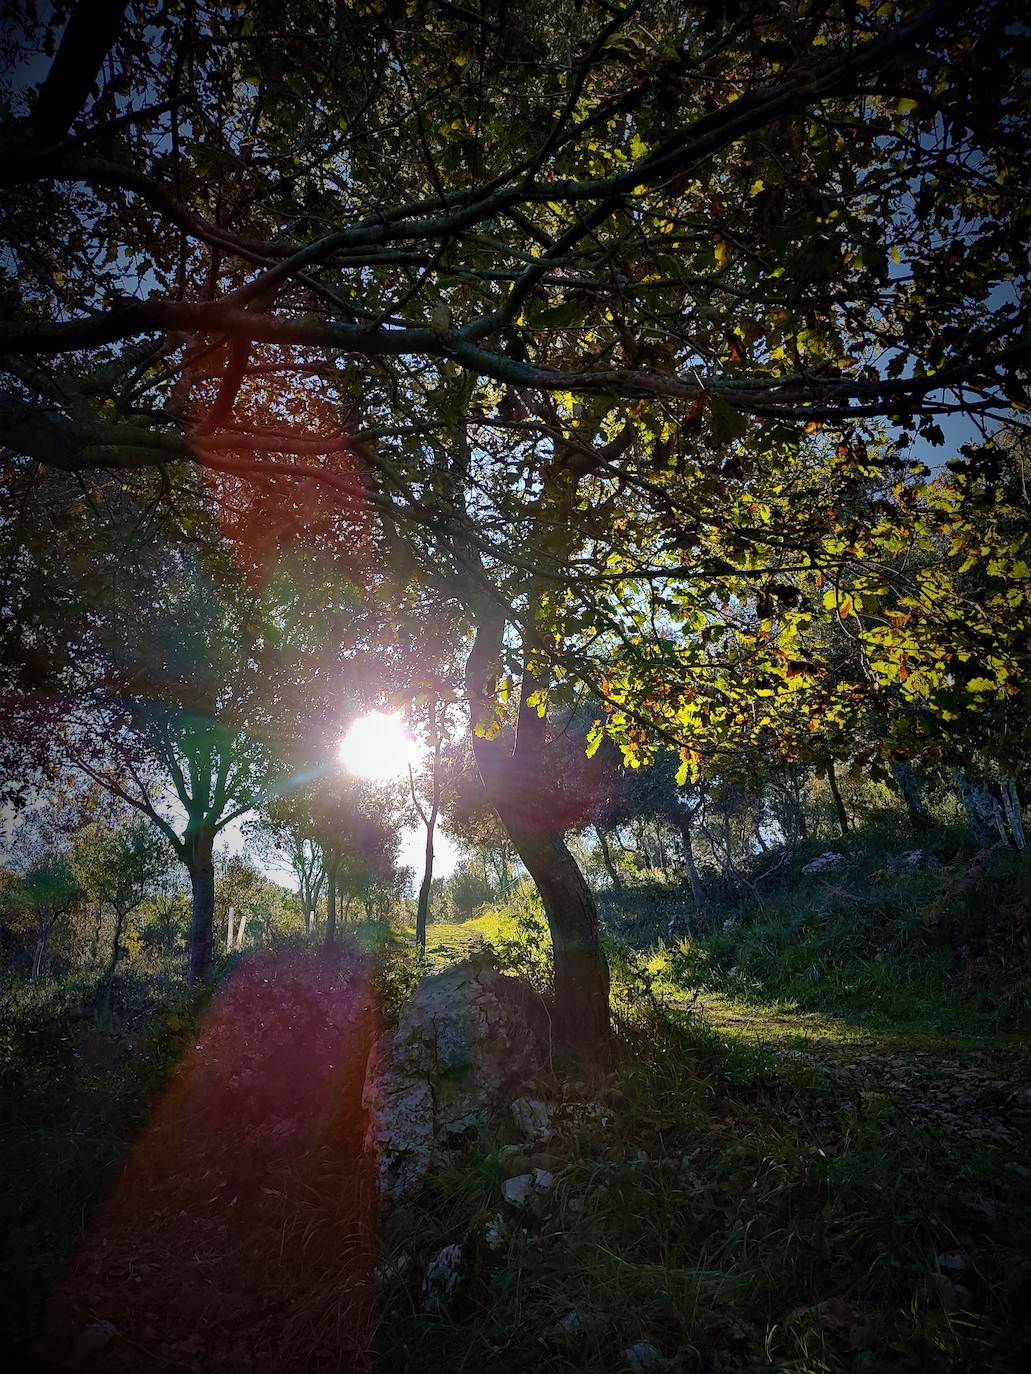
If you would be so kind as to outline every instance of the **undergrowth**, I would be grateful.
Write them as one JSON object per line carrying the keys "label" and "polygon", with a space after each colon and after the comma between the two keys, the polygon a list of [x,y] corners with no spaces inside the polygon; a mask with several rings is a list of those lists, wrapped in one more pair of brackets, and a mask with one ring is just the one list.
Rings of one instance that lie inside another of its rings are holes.
{"label": "undergrowth", "polygon": [[[387,1364],[413,1371],[451,1369],[616,1371],[633,1367],[632,1346],[647,1342],[667,1370],[780,1370],[787,1374],[876,1370],[1017,1370],[1028,1347],[1011,1281],[1014,1259],[1029,1242],[1029,1185],[996,1150],[954,1154],[925,1133],[907,1127],[896,1107],[879,1095],[846,1091],[815,1070],[775,1060],[769,1053],[726,1038],[691,1015],[670,1013],[625,985],[617,1018],[619,1062],[614,1072],[590,1083],[555,1085],[567,1104],[557,1136],[535,1153],[513,1161],[486,1138],[416,1205],[394,1216],[385,1237],[382,1341]],[[445,1312],[426,1312],[420,1277],[435,1252],[454,1243],[462,1247],[463,1286]],[[522,1167],[554,1172],[553,1199],[535,1219],[512,1213],[501,1204],[501,1182]],[[940,1273],[961,1232],[977,1258],[960,1291]],[[487,1241],[493,1225],[501,1239],[495,1249]]]}

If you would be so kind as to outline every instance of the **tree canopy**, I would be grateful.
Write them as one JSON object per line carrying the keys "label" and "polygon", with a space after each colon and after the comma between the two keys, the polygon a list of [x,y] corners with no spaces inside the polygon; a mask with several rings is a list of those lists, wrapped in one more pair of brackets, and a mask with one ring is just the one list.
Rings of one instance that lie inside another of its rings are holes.
{"label": "tree canopy", "polygon": [[[557,734],[547,712],[586,700],[631,768],[666,746],[680,751],[683,778],[767,754],[829,758],[864,731],[872,754],[960,756],[985,743],[977,720],[1022,717],[1028,640],[1027,533],[1014,476],[1026,412],[1026,33],[1010,3],[677,5],[658,0],[460,7],[438,1],[164,7],[158,15],[109,0],[81,0],[68,16],[21,10],[8,42],[8,115],[0,133],[6,262],[0,337],[5,442],[5,638],[20,645],[5,685],[16,707],[53,673],[47,638],[68,638],[67,584],[40,553],[39,510],[81,521],[97,484],[155,519],[180,562],[198,540],[218,548],[279,630],[261,641],[269,661],[322,643],[332,661],[373,655],[415,693],[435,641],[450,666],[468,649],[463,689],[484,789],[541,892],[555,944],[557,986],[574,1037],[603,1039],[608,1007],[593,902],[561,835],[531,801]],[[267,736],[297,728],[294,714],[262,697]],[[42,589],[62,633],[33,608]],[[991,732],[1019,753],[1021,728]],[[328,683],[314,652],[306,682]],[[215,632],[246,640],[248,620]],[[942,447],[956,470],[926,466]]]}

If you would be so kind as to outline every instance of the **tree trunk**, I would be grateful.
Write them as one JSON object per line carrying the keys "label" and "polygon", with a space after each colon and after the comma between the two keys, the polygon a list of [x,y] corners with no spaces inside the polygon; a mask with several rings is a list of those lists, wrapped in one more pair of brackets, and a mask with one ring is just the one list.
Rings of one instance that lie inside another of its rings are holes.
{"label": "tree trunk", "polygon": [[609,876],[613,891],[622,892],[623,886],[617,870],[612,859],[608,843],[603,831],[599,826],[595,825],[594,829],[599,843],[604,866]]}
{"label": "tree trunk", "polygon": [[327,869],[327,922],[325,936],[325,944],[330,945],[335,942],[336,926],[336,874],[334,869]]}
{"label": "tree trunk", "polygon": [[242,950],[248,922],[248,914],[246,909],[241,909],[239,920],[237,927],[234,945],[236,951]]}
{"label": "tree trunk", "polygon": [[555,1009],[554,1026],[557,1039],[591,1056],[606,1055],[610,1041],[609,970],[600,945],[596,904],[584,878],[561,834],[545,832],[530,827],[502,803],[498,811],[516,850],[540,893],[552,940],[554,967]]}
{"label": "tree trunk", "polygon": [[1006,776],[1001,779],[1000,785],[1003,807],[1015,847],[1022,852],[1026,847],[1021,804],[1015,777]]}
{"label": "tree trunk", "polygon": [[209,977],[212,969],[214,902],[215,891],[213,854],[214,834],[206,830],[201,830],[188,837],[184,844],[184,858],[190,875],[192,894],[192,910],[189,942],[188,983],[192,985]]}
{"label": "tree trunk", "polygon": [[911,765],[907,762],[891,762],[891,771],[906,808],[913,829],[919,831],[926,829],[930,819],[922,797],[919,782]]}
{"label": "tree trunk", "polygon": [[38,934],[34,954],[31,975],[31,981],[35,983],[41,980],[43,967],[48,945],[49,931],[40,930]]}
{"label": "tree trunk", "polygon": [[103,980],[108,983],[113,979],[117,966],[120,950],[120,941],[127,914],[126,912],[120,912],[114,907],[115,920],[110,959]]}
{"label": "tree trunk", "polygon": [[971,831],[979,848],[987,848],[999,839],[1004,843],[1009,843],[999,804],[984,781],[972,779],[963,769],[955,768],[953,774],[955,783],[969,823]]}
{"label": "tree trunk", "polygon": [[693,838],[689,819],[686,815],[682,818],[677,817],[675,822],[680,832],[684,851],[685,864],[695,908],[696,916],[701,916],[706,912],[707,904],[704,890],[697,867],[693,850]]}
{"label": "tree trunk", "polygon": [[416,924],[416,943],[420,954],[426,955],[427,929],[434,861],[434,835],[440,807],[441,789],[440,771],[441,737],[436,702],[430,704],[430,723],[433,745],[432,782],[432,793],[429,813],[424,812],[416,792],[413,769],[409,765],[409,779],[413,803],[424,824],[426,833],[424,872],[418,896]]}
{"label": "tree trunk", "polygon": [[485,608],[466,665],[466,687],[470,710],[474,755],[487,795],[504,825],[514,847],[541,895],[553,946],[555,1008],[553,1021],[556,1037],[589,1059],[606,1060],[611,1052],[608,967],[600,943],[596,902],[561,834],[545,829],[540,798],[546,725],[526,699],[540,685],[524,670],[515,745],[507,758],[501,741],[484,738],[484,728],[492,722],[505,616],[493,605]]}
{"label": "tree trunk", "polygon": [[835,768],[834,760],[828,760],[825,772],[834,803],[842,837],[847,837],[850,830],[849,820],[838,785]]}
{"label": "tree trunk", "polygon": [[98,900],[94,926],[90,940],[88,960],[90,966],[95,965],[99,955],[99,948],[103,919],[103,903]]}
{"label": "tree trunk", "polygon": [[431,809],[426,825],[425,859],[424,872],[419,891],[416,922],[416,943],[421,954],[425,955],[427,942],[427,929],[434,859],[434,831],[437,818],[438,808],[436,802]]}

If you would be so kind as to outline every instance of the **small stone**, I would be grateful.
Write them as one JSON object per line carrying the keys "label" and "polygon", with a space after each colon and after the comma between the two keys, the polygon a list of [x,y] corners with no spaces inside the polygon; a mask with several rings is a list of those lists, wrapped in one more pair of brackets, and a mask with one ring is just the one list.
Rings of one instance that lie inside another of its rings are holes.
{"label": "small stone", "polygon": [[504,1227],[503,1217],[499,1213],[493,1220],[488,1223],[485,1229],[485,1240],[488,1247],[491,1251],[499,1251],[505,1244]]}
{"label": "small stone", "polygon": [[639,1341],[624,1349],[623,1358],[629,1368],[636,1372],[640,1372],[658,1369],[663,1361],[658,1349],[648,1341]]}
{"label": "small stone", "polygon": [[739,973],[739,968],[735,964],[727,973],[728,980],[735,979]]}
{"label": "small stone", "polygon": [[940,1271],[952,1273],[961,1273],[967,1271],[968,1263],[962,1252],[955,1251],[942,1253],[937,1256],[937,1264]]}
{"label": "small stone", "polygon": [[511,1111],[517,1129],[526,1142],[544,1144],[551,1140],[553,1134],[552,1121],[555,1110],[554,1105],[540,1099],[521,1097],[512,1102]]}
{"label": "small stone", "polygon": [[462,1250],[460,1245],[453,1244],[443,1248],[427,1265],[422,1284],[423,1310],[429,1313],[439,1312],[453,1296],[461,1277]]}
{"label": "small stone", "polygon": [[504,1200],[508,1205],[520,1209],[526,1206],[532,1192],[532,1175],[528,1173],[505,1180],[502,1186],[502,1195]]}
{"label": "small stone", "polygon": [[845,864],[846,860],[844,855],[835,851],[828,851],[803,866],[801,870],[803,875],[814,875],[837,868]]}
{"label": "small stone", "polygon": [[582,1320],[578,1312],[574,1310],[570,1310],[556,1323],[565,1335],[572,1335],[577,1333],[581,1330],[583,1325]]}
{"label": "small stone", "polygon": [[925,860],[925,852],[921,849],[917,849],[910,851],[906,851],[898,855],[895,861],[898,866],[903,867],[919,867]]}
{"label": "small stone", "polygon": [[518,1210],[527,1210],[538,1215],[543,1214],[546,1194],[552,1189],[554,1182],[554,1175],[546,1169],[535,1168],[532,1172],[518,1175],[505,1181],[502,1186],[503,1199],[510,1206]]}

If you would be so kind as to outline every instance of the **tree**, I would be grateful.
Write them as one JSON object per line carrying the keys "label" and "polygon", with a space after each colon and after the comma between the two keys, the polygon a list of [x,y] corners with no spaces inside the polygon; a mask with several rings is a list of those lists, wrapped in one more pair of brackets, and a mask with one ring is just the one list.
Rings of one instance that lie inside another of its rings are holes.
{"label": "tree", "polygon": [[[227,505],[248,505],[244,479],[295,512],[313,487],[367,516],[396,594],[474,636],[465,682],[482,781],[543,898],[553,936],[560,1021],[583,1048],[605,1049],[608,983],[593,901],[558,828],[532,812],[525,780],[542,776],[549,736],[538,712],[590,693],[602,724],[634,766],[665,744],[685,749],[688,770],[714,738],[739,739],[746,687],[762,702],[790,694],[790,619],[763,638],[766,604],[801,591],[786,574],[815,561],[833,591],[849,549],[837,518],[881,418],[939,444],[939,419],[957,409],[992,423],[1020,399],[1024,223],[1019,12],[1007,3],[790,6],[742,18],[734,8],[569,3],[469,12],[421,0],[410,17],[378,4],[335,7],[331,23],[301,3],[206,11],[168,6],[150,26],[99,1],[76,9],[47,78],[3,133],[11,252],[27,265],[5,304],[0,341],[11,379],[3,410],[20,503],[44,464],[82,473],[205,467]],[[811,454],[845,456],[811,507]],[[514,732],[500,730],[504,694],[519,704]],[[110,52],[118,80],[94,82]]]}
{"label": "tree", "polygon": [[83,894],[67,855],[54,852],[42,856],[30,867],[21,880],[15,900],[28,915],[33,924],[35,940],[31,976],[34,982],[43,978],[53,935],[59,924],[81,901]]}
{"label": "tree", "polygon": [[82,892],[110,906],[114,919],[110,952],[103,980],[105,986],[109,987],[122,952],[121,942],[128,918],[143,902],[168,872],[171,856],[164,840],[144,820],[134,820],[115,828],[96,822],[77,836],[71,855],[72,870]]}
{"label": "tree", "polygon": [[286,856],[297,880],[306,936],[312,936],[315,918],[326,877],[325,856],[314,834],[316,823],[314,812],[315,794],[310,784],[267,802],[263,807],[256,827],[259,834],[271,841],[274,850]]}
{"label": "tree", "polygon": [[417,792],[414,771],[410,764],[408,772],[410,791],[413,806],[425,830],[425,854],[423,874],[418,892],[416,922],[416,945],[423,956],[426,950],[426,930],[429,917],[430,899],[433,880],[434,838],[442,798],[442,755],[447,727],[447,703],[440,700],[435,690],[430,690],[425,705],[425,727],[431,755],[427,765],[428,779],[428,806],[424,807]]}

